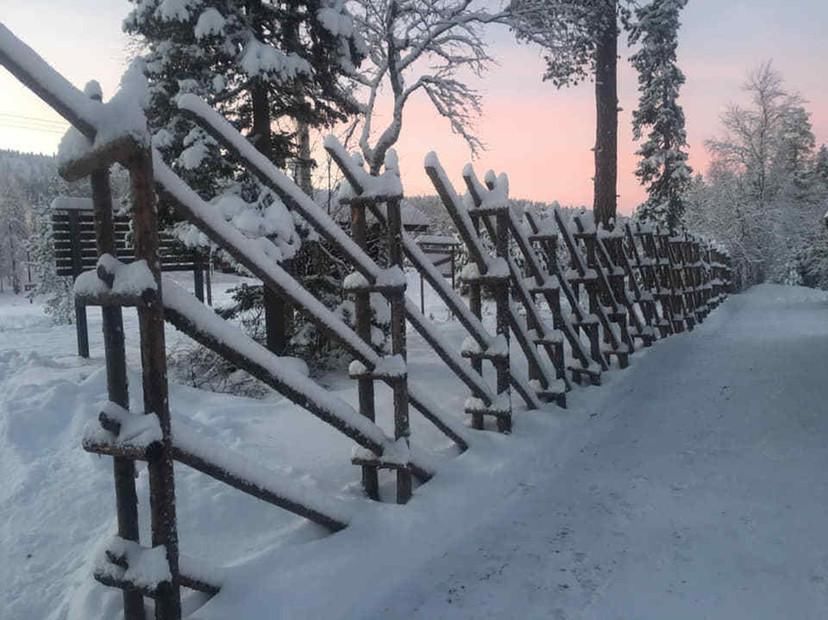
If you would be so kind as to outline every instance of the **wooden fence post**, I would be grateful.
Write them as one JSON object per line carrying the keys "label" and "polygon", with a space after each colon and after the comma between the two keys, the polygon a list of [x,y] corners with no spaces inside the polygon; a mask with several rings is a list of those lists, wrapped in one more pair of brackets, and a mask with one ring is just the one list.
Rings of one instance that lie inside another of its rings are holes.
{"label": "wooden fence post", "polygon": [[[482,287],[479,279],[470,279],[467,283],[469,293],[469,307],[472,313],[482,322]],[[472,428],[480,430],[484,428],[485,423],[483,414],[479,413],[473,413],[471,417],[472,421]],[[475,356],[470,359],[472,368],[483,377],[483,358]]]}
{"label": "wooden fence post", "polygon": [[[371,330],[372,332],[371,317],[370,293],[364,290],[354,292],[354,314],[355,330],[358,336],[368,343],[372,343]],[[353,201],[350,206],[351,220],[351,234],[354,241],[362,250],[367,250],[367,227],[365,202]],[[373,379],[369,377],[361,377],[357,379],[359,407],[360,413],[371,421],[375,421],[375,404]],[[373,500],[379,500],[379,489],[378,468],[366,465],[362,465],[362,482],[366,495]]]}
{"label": "wooden fence post", "polygon": [[[108,400],[129,411],[129,398],[122,311],[118,306],[101,307],[103,336],[105,356]],[[125,540],[139,542],[139,527],[134,462],[128,458],[114,457],[113,463],[118,531],[118,536]],[[97,251],[99,256],[105,254],[116,255],[114,232],[112,196],[108,169],[103,168],[92,173],[90,177],[93,204]],[[145,620],[143,597],[139,591],[123,590],[124,620]]]}
{"label": "wooden fence post", "polygon": [[[596,315],[603,329],[603,340],[609,346],[602,351],[604,358],[617,357],[621,369],[629,366],[629,355],[635,351],[626,324],[627,314],[619,307],[607,276],[598,260],[597,232],[593,229],[589,230],[577,214],[573,219],[578,234],[567,243],[580,277],[583,282],[588,294],[590,313]],[[586,262],[582,257],[576,243],[577,238],[581,239],[587,251]],[[558,215],[561,229],[565,239],[570,238],[570,232]],[[611,322],[619,326],[620,340],[613,330]],[[584,261],[591,272],[588,277],[584,270]],[[608,308],[604,308],[604,301],[608,303]]]}
{"label": "wooden fence post", "polygon": [[675,262],[669,245],[669,233],[656,226],[654,234],[655,243],[657,244],[658,260],[664,287],[670,291],[669,303],[672,328],[674,333],[679,333],[685,331],[685,313],[680,280],[676,277]]}
{"label": "wooden fence post", "polygon": [[[400,197],[386,201],[386,228],[388,251],[388,269],[398,269],[400,274],[404,274],[403,268],[402,225]],[[389,293],[391,321],[391,355],[398,355],[407,363],[405,304],[405,287]],[[393,396],[395,440],[409,443],[410,436],[407,367],[405,373],[394,381],[392,385]],[[396,469],[397,494],[397,503],[404,504],[410,499],[412,492],[412,476],[408,466]]]}
{"label": "wooden fence post", "polygon": [[212,269],[213,267],[212,250],[208,250],[207,260],[205,267],[205,273],[206,299],[208,307],[213,305],[212,292]]}
{"label": "wooden fence post", "polygon": [[[496,373],[496,389],[499,397],[510,398],[509,364],[510,310],[510,296],[509,279],[496,282],[492,287],[496,306],[496,334],[505,340],[507,355],[496,358],[494,362]],[[496,213],[496,231],[495,246],[496,256],[505,263],[509,260],[509,216],[507,208]],[[512,418],[510,414],[508,417],[502,416],[496,418],[497,429],[501,432],[512,432]],[[536,378],[540,377],[540,370],[535,363],[534,372]]]}
{"label": "wooden fence post", "polygon": [[[543,231],[540,223],[533,214],[527,211],[525,217],[533,235],[527,236],[522,228],[513,220],[512,231],[530,272],[535,278],[536,288],[532,291],[542,294],[553,315],[554,325],[563,332],[570,345],[573,357],[580,363],[580,367],[570,366],[574,382],[581,384],[586,375],[592,385],[601,385],[601,372],[608,367],[599,350],[597,327],[593,324],[594,329],[583,328],[584,333],[589,337],[592,355],[597,357],[598,368],[593,367],[580,339],[581,326],[585,326],[587,317],[581,306],[577,286],[572,286],[560,267],[557,256],[558,234],[548,229]],[[573,322],[564,316],[561,306],[560,291],[564,294],[572,312]],[[538,243],[548,266],[544,269],[531,243]]]}
{"label": "wooden fence post", "polygon": [[[663,304],[664,294],[659,283],[656,270],[655,259],[648,249],[647,235],[642,232],[640,224],[637,224],[637,232],[633,233],[631,225],[626,223],[625,230],[628,252],[638,270],[643,286],[647,291],[648,299],[642,304],[642,308],[650,317],[650,324],[658,328],[660,337],[665,338],[670,332],[670,322],[665,318],[667,314]],[[643,255],[638,249],[636,237],[640,239]],[[658,304],[662,304],[662,313],[659,317]]]}
{"label": "wooden fence post", "polygon": [[162,433],[161,447],[157,456],[148,463],[150,492],[152,547],[164,546],[172,579],[159,588],[156,604],[156,620],[181,620],[178,539],[176,517],[173,452],[167,378],[166,354],[157,221],[151,151],[147,148],[141,148],[130,157],[128,164],[134,210],[135,260],[145,260],[155,280],[158,292],[154,302],[138,308],[141,343],[144,404],[146,415],[157,415]]}

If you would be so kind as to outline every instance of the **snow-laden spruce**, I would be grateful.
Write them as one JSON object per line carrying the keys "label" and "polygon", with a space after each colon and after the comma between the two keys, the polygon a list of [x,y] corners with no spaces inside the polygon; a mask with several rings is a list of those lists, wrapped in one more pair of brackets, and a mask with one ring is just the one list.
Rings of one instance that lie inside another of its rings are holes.
{"label": "snow-laden spruce", "polygon": [[630,35],[630,43],[640,43],[640,48],[632,55],[631,62],[637,71],[640,92],[638,108],[633,112],[633,131],[635,140],[640,140],[647,131],[646,139],[637,152],[640,158],[635,173],[648,192],[648,199],[637,209],[637,215],[641,220],[666,226],[669,231],[675,231],[683,221],[686,193],[689,187],[692,171],[688,164],[687,141],[684,112],[678,101],[680,88],[685,82],[685,77],[678,65],[677,54],[680,11],[686,6],[687,0],[656,0],[635,10],[635,26]]}

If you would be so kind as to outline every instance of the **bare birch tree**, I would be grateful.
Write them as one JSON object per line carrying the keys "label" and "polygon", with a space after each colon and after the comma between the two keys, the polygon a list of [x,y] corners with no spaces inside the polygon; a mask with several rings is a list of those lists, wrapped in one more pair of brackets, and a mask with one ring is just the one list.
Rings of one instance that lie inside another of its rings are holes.
{"label": "bare birch tree", "polygon": [[[367,66],[356,79],[366,91],[358,137],[359,147],[371,171],[376,173],[382,165],[387,152],[398,140],[402,132],[404,109],[411,97],[418,93],[426,96],[435,110],[450,123],[451,129],[465,140],[474,155],[484,146],[474,132],[473,123],[480,112],[481,96],[463,80],[462,74],[465,70],[480,76],[493,61],[487,51],[483,31],[485,25],[505,22],[506,11],[490,11],[472,0],[360,0],[353,9],[368,50]],[[385,92],[390,92],[388,121],[381,125]]]}

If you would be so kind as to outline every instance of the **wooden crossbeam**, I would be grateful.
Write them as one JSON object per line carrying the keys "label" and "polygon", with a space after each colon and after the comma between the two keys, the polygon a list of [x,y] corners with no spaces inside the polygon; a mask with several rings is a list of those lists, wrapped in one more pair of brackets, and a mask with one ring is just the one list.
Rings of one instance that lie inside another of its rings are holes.
{"label": "wooden crossbeam", "polygon": [[[237,261],[248,269],[268,287],[282,296],[303,312],[321,331],[342,344],[352,355],[372,368],[379,361],[379,356],[370,344],[358,336],[350,326],[319,302],[279,265],[264,257],[260,260],[250,249],[239,232],[223,220],[211,215],[212,211],[197,194],[182,184],[179,179],[158,154],[155,160],[156,182],[176,209],[209,238],[220,246]],[[464,451],[469,444],[462,431],[454,426],[442,416],[431,401],[412,386],[409,396],[412,404],[427,419],[450,438]],[[491,393],[485,384],[470,377],[469,382],[483,396],[491,397]],[[456,357],[461,367],[466,365],[458,355],[446,351],[447,356]],[[428,325],[423,330],[437,341],[437,337]]]}
{"label": "wooden crossbeam", "polygon": [[383,447],[377,440],[351,427],[325,407],[321,406],[306,394],[285,383],[260,364],[248,358],[243,352],[236,349],[232,344],[223,341],[202,330],[199,325],[186,316],[168,307],[165,311],[166,320],[195,341],[214,351],[229,361],[271,387],[287,398],[315,415],[361,445],[377,453],[382,453]]}
{"label": "wooden crossbeam", "polygon": [[68,182],[73,182],[89,177],[95,170],[107,169],[115,163],[126,163],[146,146],[138,143],[132,135],[121,135],[110,141],[92,148],[87,152],[77,158],[61,163],[58,169],[59,174]]}
{"label": "wooden crossbeam", "polygon": [[[497,338],[501,338],[505,349],[509,351],[509,338],[510,324],[522,348],[526,343],[526,339],[515,321],[515,314],[509,301],[509,283],[504,274],[490,268],[495,262],[486,256],[469,217],[434,155],[426,160],[426,172],[454,223],[462,240],[466,246],[472,261],[477,267],[479,277],[469,280],[469,295],[471,312],[480,320],[482,313],[481,285],[489,275],[489,286],[495,301]],[[491,358],[496,374],[498,399],[509,399],[509,386],[510,364],[508,358]],[[503,216],[499,216],[494,242],[498,261],[508,260],[508,229],[504,230]],[[498,430],[505,432],[511,431],[511,405],[505,414],[497,417]],[[540,370],[536,349],[530,345],[528,355],[534,354],[535,358],[527,356],[530,364],[530,378],[533,370]],[[483,428],[483,413],[472,412],[472,425],[476,428]],[[475,369],[482,373],[482,358],[475,358],[473,362]],[[484,405],[482,411],[492,406]],[[489,345],[485,350],[491,350]]]}
{"label": "wooden crossbeam", "polygon": [[[346,527],[347,523],[338,518],[323,513],[300,502],[286,497],[282,494],[269,488],[265,485],[252,482],[237,473],[228,470],[212,461],[208,455],[196,453],[181,447],[173,443],[173,452],[175,460],[247,494],[277,506],[321,525],[332,531],[339,531]],[[417,472],[423,473],[421,469]]]}
{"label": "wooden crossbeam", "polygon": [[[338,531],[348,526],[344,520],[303,504],[299,501],[290,498],[284,493],[260,483],[253,482],[213,461],[212,455],[207,455],[179,445],[173,440],[172,450],[174,460],[190,467],[247,494],[284,509],[323,526],[332,531]],[[151,462],[158,458],[160,451],[160,442],[154,441],[147,444],[100,440],[84,440],[83,449],[90,453],[124,459]],[[102,426],[107,425],[110,429],[117,428],[103,421]],[[219,452],[224,449],[216,447]]]}
{"label": "wooden crossbeam", "polygon": [[76,292],[74,296],[76,302],[80,303],[86,306],[111,307],[146,307],[154,303],[157,297],[157,291],[148,289],[139,294],[125,293],[118,293],[110,291],[103,291],[95,293],[80,292]]}
{"label": "wooden crossbeam", "polygon": [[[609,311],[618,313],[618,305],[604,273],[599,264],[591,266],[581,253],[572,233],[564,222],[559,210],[554,208],[553,212],[556,222],[569,252],[572,263],[578,275],[584,280],[590,303],[590,312],[596,316],[603,330],[604,339],[609,345],[609,349],[601,349],[605,358],[609,354],[617,355],[620,366],[625,367],[628,362],[627,357],[631,350],[629,346],[625,349],[612,327],[601,297],[609,302]],[[584,232],[584,226],[579,217],[575,216],[574,221],[579,232]],[[595,274],[594,278],[586,278],[588,274]]]}
{"label": "wooden crossbeam", "polygon": [[[133,590],[139,592],[144,596],[155,598],[159,596],[159,590],[169,585],[163,581],[161,587],[149,587],[136,584],[132,581],[115,576],[113,571],[107,571],[99,568],[94,571],[93,575],[96,580],[106,586],[119,588],[123,590]],[[188,574],[184,568],[175,578],[176,582],[180,585],[213,596],[220,592],[220,586]],[[128,558],[126,554],[107,549],[105,553],[106,560],[115,567],[124,571],[128,571],[129,565]]]}
{"label": "wooden crossbeam", "polygon": [[[565,405],[565,390],[571,388],[565,369],[559,334],[552,331],[543,319],[519,268],[511,254],[507,252],[506,259],[510,274],[513,293],[523,307],[527,318],[526,329],[521,319],[515,315],[514,309],[510,307],[510,322],[523,351],[527,356],[530,366],[530,377],[538,379],[541,385],[541,392],[547,394],[554,393],[556,400],[561,406]],[[503,218],[511,236],[515,237],[515,227],[511,211],[508,207],[483,210],[479,209],[486,198],[495,188],[494,181],[484,188],[468,166],[463,175],[468,190],[476,207],[472,212],[478,214],[490,238],[494,241],[498,237],[497,218]],[[555,368],[555,377],[547,370],[543,360],[532,345],[541,345]],[[529,338],[527,330],[533,330],[538,334],[539,338]],[[563,391],[555,385],[554,378],[564,382]],[[551,290],[546,289],[543,294],[552,294]]]}
{"label": "wooden crossbeam", "polygon": [[[659,330],[661,337],[665,337],[671,333],[671,326],[668,320],[659,315],[658,304],[663,295],[652,259],[644,260],[637,246],[636,237],[641,238],[640,232],[634,234],[631,225],[628,221],[625,225],[625,233],[629,255],[632,259],[632,263],[639,273],[643,284],[651,296],[650,300],[643,300],[643,294],[639,293],[641,299],[640,303],[646,314],[650,314],[650,324],[656,326]],[[664,313],[664,308],[662,308],[662,316]]]}
{"label": "wooden crossbeam", "polygon": [[[637,312],[635,304],[628,294],[625,277],[632,275],[630,266],[623,251],[618,251],[617,243],[614,247],[616,251],[610,252],[608,246],[609,241],[596,233],[593,237],[599,260],[607,270],[608,274],[607,278],[616,298],[626,310],[629,323],[634,330],[629,336],[642,338],[646,346],[650,345],[652,340]],[[632,350],[634,348],[630,337],[628,344]],[[634,277],[630,277],[631,281],[634,282]]]}
{"label": "wooden crossbeam", "polygon": [[[526,211],[525,218],[543,250],[547,264],[552,266],[558,285],[559,290],[563,292],[575,320],[573,324],[562,314],[559,298],[547,296],[546,300],[552,311],[556,324],[561,326],[570,344],[573,355],[585,370],[591,366],[574,326],[587,324],[587,317],[574,290],[560,268],[557,255],[557,234],[553,237],[547,233],[542,233],[540,224],[530,211]],[[516,221],[512,231],[536,280],[546,281],[547,273],[540,264],[528,239],[520,232],[513,232],[516,230],[523,231]],[[597,363],[600,370],[606,370],[608,366],[599,348],[597,328],[585,330],[590,341],[592,360]],[[591,375],[600,383],[600,372]],[[593,377],[592,382],[597,383]]]}
{"label": "wooden crossbeam", "polygon": [[[321,236],[337,246],[353,266],[370,281],[374,282],[382,269],[324,212],[286,176],[261,154],[250,148],[246,139],[222,117],[198,98],[181,98],[178,103],[180,108],[188,113],[212,136],[225,147],[266,186],[273,190],[288,207],[301,215]],[[440,338],[427,318],[411,303],[407,301],[405,306],[406,318],[460,380],[468,386],[480,399],[491,400],[493,395],[490,389],[468,366],[456,353],[441,345]],[[437,291],[446,292],[433,282],[444,280],[435,269],[429,270],[430,264],[413,240],[403,230],[402,241],[406,255],[421,271]],[[412,404],[426,417],[433,422],[440,417],[429,404],[428,400],[411,390],[410,396]],[[245,257],[233,256],[242,264],[251,269],[250,261]],[[205,227],[201,229],[210,237],[214,233]],[[442,420],[437,425],[443,430],[446,426]],[[464,449],[466,441],[457,443]],[[455,431],[453,440],[459,435]],[[533,406],[540,406],[535,400]]]}

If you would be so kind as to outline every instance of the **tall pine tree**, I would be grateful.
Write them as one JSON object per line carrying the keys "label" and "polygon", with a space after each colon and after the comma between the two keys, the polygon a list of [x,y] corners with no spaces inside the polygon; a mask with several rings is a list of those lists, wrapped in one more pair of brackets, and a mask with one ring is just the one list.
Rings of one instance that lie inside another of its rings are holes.
{"label": "tall pine tree", "polygon": [[547,69],[544,78],[560,88],[575,85],[592,76],[595,84],[596,124],[594,191],[593,214],[596,222],[607,224],[615,217],[617,209],[617,165],[618,119],[617,69],[618,35],[621,27],[628,27],[632,0],[513,0],[510,4],[513,25],[519,38],[539,44],[546,50]]}
{"label": "tall pine tree", "polygon": [[640,43],[640,48],[630,59],[637,72],[640,94],[638,109],[633,114],[633,131],[635,140],[641,140],[646,131],[646,139],[636,153],[641,157],[634,173],[647,188],[649,198],[637,209],[640,219],[663,225],[673,232],[681,224],[685,209],[684,196],[690,185],[692,172],[687,162],[687,143],[684,112],[678,101],[680,88],[685,82],[685,77],[677,63],[678,32],[680,27],[679,15],[688,0],[654,0],[649,4],[638,8],[635,12],[636,22],[630,36],[631,44]]}

